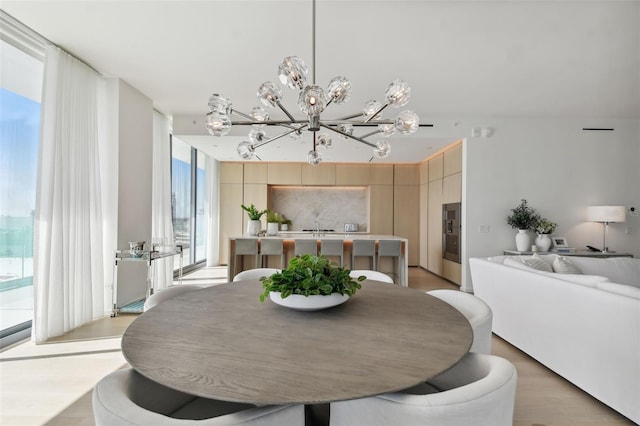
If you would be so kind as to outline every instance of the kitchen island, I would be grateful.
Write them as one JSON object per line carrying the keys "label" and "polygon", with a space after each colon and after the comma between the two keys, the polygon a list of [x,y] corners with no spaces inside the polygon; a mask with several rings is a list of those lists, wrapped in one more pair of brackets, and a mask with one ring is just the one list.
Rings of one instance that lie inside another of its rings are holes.
{"label": "kitchen island", "polygon": [[[246,256],[246,261],[237,262],[235,251],[235,241],[239,238],[253,238],[258,239],[258,247],[263,239],[282,239],[285,253],[285,263],[294,256],[295,239],[316,239],[319,254],[320,243],[321,239],[342,240],[343,246],[344,267],[350,269],[371,269],[366,258],[357,258],[355,264],[351,266],[351,256],[353,240],[374,240],[376,244],[376,254],[379,241],[386,240],[401,240],[401,253],[397,273],[399,277],[396,281],[403,286],[408,287],[408,240],[402,237],[390,235],[378,235],[362,233],[344,233],[328,232],[319,236],[312,232],[288,232],[273,236],[245,236],[229,237],[228,280],[232,281],[234,275],[243,270],[257,267],[252,261],[251,256]],[[377,265],[378,269],[386,273],[392,271],[394,258],[382,258],[381,265]]]}

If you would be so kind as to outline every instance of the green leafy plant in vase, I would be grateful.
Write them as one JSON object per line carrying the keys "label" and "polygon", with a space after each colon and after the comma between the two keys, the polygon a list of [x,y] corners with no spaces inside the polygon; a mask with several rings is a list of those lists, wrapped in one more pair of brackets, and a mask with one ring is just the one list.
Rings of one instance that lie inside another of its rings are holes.
{"label": "green leafy plant in vase", "polygon": [[292,223],[292,221],[283,214],[280,215],[280,220],[281,230],[284,231],[288,231],[289,229],[289,227]]}
{"label": "green leafy plant in vase", "polygon": [[528,231],[532,230],[541,218],[534,208],[529,205],[526,199],[521,199],[520,204],[511,210],[512,213],[506,218],[507,224],[513,228],[518,229],[518,233],[516,236],[516,247],[518,251],[525,251],[529,250],[531,241]]}
{"label": "green leafy plant in vase", "polygon": [[558,224],[552,222],[545,218],[540,218],[534,227],[534,231],[536,232],[537,236],[535,240],[536,246],[542,251],[548,251],[551,246],[552,242],[548,234],[552,234],[555,230]]}
{"label": "green leafy plant in vase", "polygon": [[[300,299],[323,297],[335,299],[337,304],[342,303],[355,293],[361,286],[360,282],[367,278],[363,275],[355,279],[350,276],[350,270],[344,268],[335,263],[331,262],[324,256],[306,254],[291,259],[286,269],[267,277],[262,277],[263,292],[260,296],[260,301],[264,301],[269,296],[274,302],[287,306],[287,302],[281,303],[290,297],[304,304],[308,301]],[[330,299],[323,301],[319,299],[315,299],[324,307],[334,306]],[[313,299],[307,302],[313,305]],[[315,310],[311,308],[302,310]]]}
{"label": "green leafy plant in vase", "polygon": [[267,220],[267,235],[277,235],[280,222],[281,219],[279,214],[272,210],[268,209],[266,210]]}
{"label": "green leafy plant in vase", "polygon": [[256,235],[260,232],[261,226],[261,218],[268,210],[261,210],[257,209],[253,203],[249,206],[241,205],[241,208],[247,212],[249,219],[247,226],[247,235]]}

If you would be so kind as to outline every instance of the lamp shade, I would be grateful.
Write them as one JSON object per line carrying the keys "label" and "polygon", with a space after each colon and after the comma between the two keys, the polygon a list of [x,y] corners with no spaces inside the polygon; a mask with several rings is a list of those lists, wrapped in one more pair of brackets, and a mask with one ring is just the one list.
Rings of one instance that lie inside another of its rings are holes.
{"label": "lamp shade", "polygon": [[626,218],[626,211],[624,206],[589,206],[587,209],[587,221],[598,222],[625,222]]}

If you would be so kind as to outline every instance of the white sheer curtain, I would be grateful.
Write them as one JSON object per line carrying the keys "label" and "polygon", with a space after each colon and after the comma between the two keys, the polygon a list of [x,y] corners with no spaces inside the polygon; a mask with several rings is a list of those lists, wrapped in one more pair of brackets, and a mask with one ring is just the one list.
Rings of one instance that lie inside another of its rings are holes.
{"label": "white sheer curtain", "polygon": [[219,162],[210,156],[207,156],[205,165],[207,189],[207,205],[205,211],[208,212],[208,217],[207,254],[207,266],[217,266],[220,264],[219,259],[219,173]]}
{"label": "white sheer curtain", "polygon": [[98,126],[98,92],[102,79],[96,72],[55,46],[46,46],[45,64],[36,204],[36,246],[34,276],[34,317],[32,337],[37,343],[65,332],[103,315],[105,303],[103,264],[103,236]]}
{"label": "white sheer curtain", "polygon": [[[173,231],[171,205],[171,157],[169,131],[169,120],[161,113],[154,111],[153,120],[153,167],[152,176],[152,243],[167,245],[173,245]],[[154,274],[154,290],[161,290],[172,284],[173,278],[173,257],[168,257],[153,262]]]}

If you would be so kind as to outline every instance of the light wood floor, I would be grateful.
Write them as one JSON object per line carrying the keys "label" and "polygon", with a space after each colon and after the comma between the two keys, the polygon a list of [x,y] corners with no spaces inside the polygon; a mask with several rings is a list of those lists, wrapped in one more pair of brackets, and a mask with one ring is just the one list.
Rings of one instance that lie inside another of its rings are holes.
{"label": "light wood floor", "polygon": [[[38,345],[26,342],[7,349],[0,354],[0,425],[7,426],[30,425],[50,425],[55,426],[94,425],[91,404],[91,391],[97,381],[110,372],[127,365],[120,351],[120,337],[135,315],[121,315],[116,318],[106,318],[92,322],[46,344]],[[522,426],[607,425],[634,425],[632,422],[593,398],[499,338],[494,335],[492,352],[511,361],[519,371],[514,418],[514,425]],[[409,286],[425,291],[441,288],[459,289],[455,285],[419,268],[409,268]],[[216,283],[226,282],[226,268],[205,268],[185,276],[185,283],[207,282]]]}

